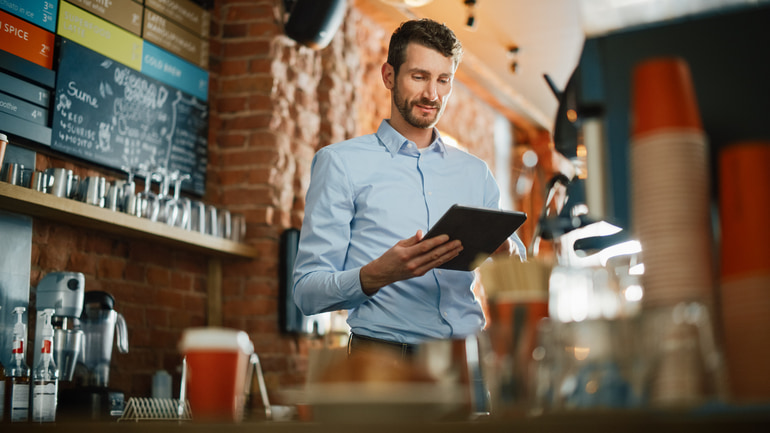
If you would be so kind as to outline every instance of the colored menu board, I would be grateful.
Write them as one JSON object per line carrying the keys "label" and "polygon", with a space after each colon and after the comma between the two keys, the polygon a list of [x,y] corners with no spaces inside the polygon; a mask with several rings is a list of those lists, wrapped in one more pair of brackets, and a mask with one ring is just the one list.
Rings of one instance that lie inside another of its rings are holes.
{"label": "colored menu board", "polygon": [[45,108],[48,108],[50,100],[50,91],[44,88],[4,73],[0,71],[0,92],[5,92],[12,95]]}
{"label": "colored menu board", "polygon": [[141,70],[141,64],[143,40],[139,37],[86,11],[66,2],[61,1],[57,33],[83,45],[101,54],[137,70]]}
{"label": "colored menu board", "polygon": [[192,63],[205,69],[209,67],[209,43],[207,39],[203,39],[193,34],[189,31],[169,20],[165,17],[145,7],[143,31],[142,35],[145,40],[151,42]]}
{"label": "colored menu board", "polygon": [[210,31],[210,13],[197,4],[189,0],[145,0],[145,6],[183,26],[198,36],[204,38],[208,38]]}
{"label": "colored menu board", "polygon": [[209,73],[189,63],[146,41],[144,42],[143,49],[142,66],[141,71],[145,74],[167,84],[172,85],[204,101],[208,101]]}
{"label": "colored menu board", "polygon": [[129,31],[141,37],[143,8],[142,5],[132,0],[66,0],[68,1]]}
{"label": "colored menu board", "polygon": [[51,32],[55,31],[58,0],[0,0],[0,9],[4,10],[14,15],[37,25]]}
{"label": "colored menu board", "polygon": [[55,94],[51,145],[53,149],[113,168],[134,167],[143,164],[159,166],[191,174],[193,180],[185,184],[186,189],[198,194],[204,194],[207,159],[208,107],[196,98],[74,42],[62,39]]}
{"label": "colored menu board", "polygon": [[9,14],[0,11],[0,49],[4,50],[17,56],[44,67],[50,69],[52,68],[53,60],[53,48],[55,40],[54,34]]}
{"label": "colored menu board", "polygon": [[0,91],[0,111],[39,125],[47,126],[48,110],[37,105],[32,104],[16,97]]}
{"label": "colored menu board", "polygon": [[135,35],[109,22],[62,0],[60,7],[58,34],[76,42],[111,59],[119,62],[173,87],[195,96],[204,101],[208,101],[208,87],[209,73],[183,59],[159,49]]}

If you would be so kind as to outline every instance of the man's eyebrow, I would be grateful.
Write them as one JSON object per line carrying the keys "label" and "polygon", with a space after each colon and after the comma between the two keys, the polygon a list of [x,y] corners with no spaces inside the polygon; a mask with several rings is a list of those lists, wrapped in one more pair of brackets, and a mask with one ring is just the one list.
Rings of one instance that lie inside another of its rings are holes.
{"label": "man's eyebrow", "polygon": [[407,72],[412,73],[418,73],[427,75],[431,75],[431,73],[427,70],[419,68],[410,68],[412,69],[408,69]]}
{"label": "man's eyebrow", "polygon": [[[412,68],[407,70],[408,73],[412,74],[416,73],[421,74],[432,76],[433,75],[430,71],[420,68]],[[446,77],[451,78],[455,75],[453,73],[445,72],[447,73],[442,73],[438,74],[438,77]]]}

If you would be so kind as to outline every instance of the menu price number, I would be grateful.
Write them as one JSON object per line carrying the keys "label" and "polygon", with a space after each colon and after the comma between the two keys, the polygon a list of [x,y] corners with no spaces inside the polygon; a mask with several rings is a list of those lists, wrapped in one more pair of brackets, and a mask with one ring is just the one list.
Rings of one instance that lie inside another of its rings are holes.
{"label": "menu price number", "polygon": [[44,23],[54,22],[54,14],[56,10],[56,6],[53,2],[45,1],[43,4],[43,15],[42,19]]}

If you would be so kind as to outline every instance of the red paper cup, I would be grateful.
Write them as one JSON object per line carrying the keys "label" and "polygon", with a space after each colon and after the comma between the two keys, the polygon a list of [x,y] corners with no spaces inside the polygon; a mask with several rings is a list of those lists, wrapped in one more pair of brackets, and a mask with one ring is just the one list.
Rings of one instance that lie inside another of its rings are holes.
{"label": "red paper cup", "polygon": [[670,58],[655,58],[644,61],[635,66],[633,73],[631,110],[632,114],[631,135],[637,137],[651,132],[672,129],[703,130],[694,88],[688,65],[682,58]]}
{"label": "red paper cup", "polygon": [[211,328],[191,328],[184,332],[179,348],[185,357],[187,368],[187,396],[194,421],[238,422],[243,419],[249,364],[249,358],[253,351],[253,345],[246,332],[229,329],[209,327]]}
{"label": "red paper cup", "polygon": [[721,251],[721,277],[738,277],[770,273],[770,226],[767,222],[767,215],[770,215],[770,150],[770,141],[738,142],[727,146],[719,154],[719,196],[722,246]]}

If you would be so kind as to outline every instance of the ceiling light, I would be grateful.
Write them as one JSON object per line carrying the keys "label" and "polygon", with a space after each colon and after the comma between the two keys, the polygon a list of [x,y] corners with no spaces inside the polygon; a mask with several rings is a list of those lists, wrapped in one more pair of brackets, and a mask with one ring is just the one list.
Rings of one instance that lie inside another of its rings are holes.
{"label": "ceiling light", "polygon": [[431,2],[433,0],[380,0],[387,3],[397,6],[414,7],[420,7],[425,5]]}
{"label": "ceiling light", "polygon": [[466,21],[466,26],[471,30],[475,30],[475,12],[476,0],[464,0],[464,3],[467,9],[468,13],[468,17]]}
{"label": "ceiling light", "polygon": [[510,69],[511,73],[516,74],[518,71],[519,64],[517,58],[520,49],[519,45],[513,44],[508,47],[508,56],[511,60]]}

